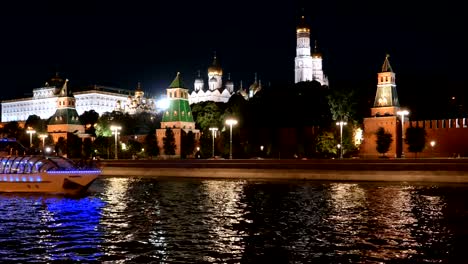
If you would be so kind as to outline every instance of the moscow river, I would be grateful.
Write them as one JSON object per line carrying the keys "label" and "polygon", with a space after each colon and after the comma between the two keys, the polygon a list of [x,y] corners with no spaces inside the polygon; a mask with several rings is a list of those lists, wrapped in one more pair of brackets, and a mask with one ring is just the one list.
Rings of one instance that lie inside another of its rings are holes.
{"label": "moscow river", "polygon": [[468,185],[348,182],[216,180],[174,178],[142,179],[135,177],[122,178],[111,177],[98,179],[84,196],[71,198],[61,196],[4,194],[0,195],[0,263],[435,263],[468,263]]}

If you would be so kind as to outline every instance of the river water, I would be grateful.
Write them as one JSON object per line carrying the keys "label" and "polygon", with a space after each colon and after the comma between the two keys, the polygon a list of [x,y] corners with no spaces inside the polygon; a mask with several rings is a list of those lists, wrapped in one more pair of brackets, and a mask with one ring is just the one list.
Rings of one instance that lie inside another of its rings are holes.
{"label": "river water", "polygon": [[182,179],[141,179],[135,178],[99,178],[91,187],[85,196],[72,198],[58,196],[5,194],[0,195],[0,263],[426,263],[468,263],[468,185],[443,185],[392,183],[357,183],[301,181],[261,181]]}

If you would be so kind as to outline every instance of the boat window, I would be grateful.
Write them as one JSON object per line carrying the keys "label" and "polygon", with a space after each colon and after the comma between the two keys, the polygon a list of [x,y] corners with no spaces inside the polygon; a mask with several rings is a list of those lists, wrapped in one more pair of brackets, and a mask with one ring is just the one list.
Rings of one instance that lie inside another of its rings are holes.
{"label": "boat window", "polygon": [[10,173],[10,169],[11,163],[13,161],[8,160],[5,162],[4,169],[4,173],[6,174]]}
{"label": "boat window", "polygon": [[19,165],[20,165],[20,161],[21,161],[23,157],[19,156],[21,157],[15,157],[11,162],[10,173],[18,173]]}
{"label": "boat window", "polygon": [[31,157],[28,162],[28,165],[26,170],[25,168],[25,173],[37,173],[38,170],[35,170],[35,165],[39,160],[40,162],[40,157]]}
{"label": "boat window", "polygon": [[40,169],[43,165],[43,162],[41,161],[37,161],[39,162],[34,163],[32,167],[32,173],[36,173],[40,171]]}
{"label": "boat window", "polygon": [[0,172],[3,172],[5,167],[6,161],[7,163],[8,158],[4,157],[3,157],[0,162]]}

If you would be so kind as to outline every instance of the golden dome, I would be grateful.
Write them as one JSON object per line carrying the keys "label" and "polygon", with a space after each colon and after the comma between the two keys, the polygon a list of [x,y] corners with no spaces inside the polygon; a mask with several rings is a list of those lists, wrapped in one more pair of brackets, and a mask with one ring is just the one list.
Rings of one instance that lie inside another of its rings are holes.
{"label": "golden dome", "polygon": [[310,27],[306,24],[305,19],[304,15],[303,17],[302,15],[300,22],[297,27],[296,30],[297,33],[310,33]]}
{"label": "golden dome", "polygon": [[51,86],[52,86],[56,87],[61,88],[65,82],[65,80],[60,77],[59,76],[58,72],[56,72],[56,75],[50,79],[48,83],[50,87]]}
{"label": "golden dome", "polygon": [[220,67],[216,57],[215,55],[212,65],[208,68],[208,74],[213,75],[222,75],[223,73],[222,68]]}

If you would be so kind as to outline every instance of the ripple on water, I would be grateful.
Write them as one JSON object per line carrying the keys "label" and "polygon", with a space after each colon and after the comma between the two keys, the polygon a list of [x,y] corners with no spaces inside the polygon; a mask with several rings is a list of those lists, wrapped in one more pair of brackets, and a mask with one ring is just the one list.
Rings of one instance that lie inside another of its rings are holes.
{"label": "ripple on water", "polygon": [[176,180],[125,178],[102,178],[95,182],[87,196],[78,198],[8,194],[0,195],[0,262],[75,263],[173,263],[290,263],[321,262],[325,263],[442,262],[466,259],[464,249],[467,242],[468,202],[464,195],[468,189],[466,185],[461,186],[315,182],[280,182],[231,180],[200,180],[192,179]]}

